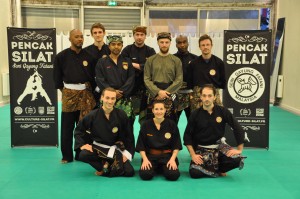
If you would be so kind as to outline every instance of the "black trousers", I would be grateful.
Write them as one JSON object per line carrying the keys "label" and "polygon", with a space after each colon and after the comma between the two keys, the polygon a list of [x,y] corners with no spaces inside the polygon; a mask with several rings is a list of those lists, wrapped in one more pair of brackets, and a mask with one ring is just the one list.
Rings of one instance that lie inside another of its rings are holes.
{"label": "black trousers", "polygon": [[79,120],[80,111],[75,111],[77,112],[62,112],[61,117],[61,144],[62,160],[65,160],[70,162],[73,161],[74,156],[73,153],[73,139],[74,137],[73,132],[75,127]]}
{"label": "black trousers", "polygon": [[[78,160],[89,164],[95,169],[98,171],[102,171],[103,169],[103,159],[99,157],[96,153],[92,153],[92,152],[85,150],[81,150],[83,151],[80,151]],[[123,176],[128,177],[132,177],[134,174],[134,169],[132,165],[131,165],[129,160],[128,160],[124,163],[123,168],[124,166],[124,172]]]}
{"label": "black trousers", "polygon": [[[167,168],[167,163],[169,160],[171,156],[172,155],[165,156],[155,155],[151,155],[147,154],[147,156],[152,165],[153,166],[149,169],[151,170],[139,170],[139,176],[144,180],[150,180],[158,173],[162,173],[164,177],[168,180],[172,181],[176,181],[180,176],[180,172],[179,172],[178,168],[175,170],[171,170]],[[177,167],[178,165],[178,160],[176,159]]]}

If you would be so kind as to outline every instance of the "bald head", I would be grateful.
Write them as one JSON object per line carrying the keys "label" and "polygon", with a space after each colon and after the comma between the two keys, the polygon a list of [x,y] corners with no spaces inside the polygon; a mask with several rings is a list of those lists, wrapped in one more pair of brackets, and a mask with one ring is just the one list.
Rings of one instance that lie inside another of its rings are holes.
{"label": "bald head", "polygon": [[188,41],[187,36],[181,35],[180,35],[176,37],[176,46],[179,52],[183,53],[187,53],[188,51]]}
{"label": "bald head", "polygon": [[188,41],[187,36],[183,35],[178,35],[176,38],[176,43],[178,43],[180,41],[186,40],[187,42],[187,39]]}
{"label": "bald head", "polygon": [[81,31],[77,29],[74,29],[70,31],[69,36],[69,40],[71,43],[71,48],[74,50],[81,50],[82,48],[83,42],[84,40],[83,35]]}

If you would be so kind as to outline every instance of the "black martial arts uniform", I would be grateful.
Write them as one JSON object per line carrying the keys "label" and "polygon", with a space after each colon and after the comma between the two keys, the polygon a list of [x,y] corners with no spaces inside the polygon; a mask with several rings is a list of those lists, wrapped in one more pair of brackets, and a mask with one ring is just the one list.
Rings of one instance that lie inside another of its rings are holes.
{"label": "black martial arts uniform", "polygon": [[212,160],[210,156],[216,152],[211,153],[207,152],[208,156],[207,159],[208,163],[206,163],[206,157],[200,153],[204,150],[199,146],[204,146],[219,145],[223,147],[225,145],[218,142],[224,137],[226,124],[228,124],[233,130],[234,135],[238,146],[239,145],[245,142],[245,134],[243,130],[237,121],[234,117],[229,111],[229,110],[221,106],[214,105],[212,112],[210,115],[202,106],[194,111],[191,115],[184,133],[184,145],[191,145],[196,153],[197,154],[201,154],[203,157],[204,165],[196,165],[192,160],[191,163],[190,170],[189,170],[191,177],[196,178],[205,176],[209,176],[216,177],[218,173],[223,173],[233,169],[239,167],[243,164],[243,158],[239,156],[237,157],[228,157],[224,154],[219,151],[221,151],[220,147],[216,148],[217,152],[216,157],[217,164],[214,172],[206,172],[206,166],[208,165],[212,166]]}
{"label": "black martial arts uniform", "polygon": [[[62,51],[55,56],[54,65],[54,80],[55,88],[62,90],[62,106],[61,129],[61,142],[62,160],[69,162],[73,161],[73,132],[74,128],[78,121],[80,116],[82,117],[95,107],[89,107],[91,106],[95,106],[95,101],[92,99],[93,97],[92,91],[95,87],[95,80],[94,78],[95,74],[94,67],[95,65],[94,60],[89,53],[87,53],[83,48],[78,54],[69,48]],[[83,91],[78,91],[64,88],[64,83],[71,84],[86,84],[87,88]],[[85,97],[80,97],[80,95],[85,95]]]}
{"label": "black martial arts uniform", "polygon": [[[80,151],[80,147],[86,144],[96,145],[95,143],[104,145],[109,146],[113,146],[119,141],[123,142],[125,148],[131,155],[133,157],[135,148],[134,147],[134,137],[132,128],[128,119],[124,111],[114,108],[110,115],[108,120],[106,116],[103,109],[99,108],[92,111],[85,117],[80,121],[75,130],[75,150],[79,151],[79,160],[85,162],[89,164],[98,171],[102,171],[104,162],[105,162],[106,158],[99,157],[96,150],[93,150],[93,153],[89,151],[85,150]],[[124,176],[134,176],[134,170],[128,159],[123,166],[124,170],[122,174]],[[104,148],[103,151],[107,153],[109,150]],[[105,156],[108,154],[103,154]],[[116,153],[120,151],[116,151]]]}
{"label": "black martial arts uniform", "polygon": [[[171,157],[174,149],[181,150],[182,148],[180,136],[178,128],[175,122],[170,119],[165,118],[161,125],[160,130],[158,130],[153,120],[154,119],[149,119],[144,122],[141,127],[138,139],[136,146],[136,152],[145,151],[147,158],[151,162],[152,166],[150,170],[141,170],[140,168],[139,174],[142,179],[147,180],[152,179],[156,172],[162,171],[163,175],[169,180],[177,180],[180,175],[179,169],[171,170],[167,168],[167,164]],[[179,164],[178,159],[176,158],[177,167]]]}

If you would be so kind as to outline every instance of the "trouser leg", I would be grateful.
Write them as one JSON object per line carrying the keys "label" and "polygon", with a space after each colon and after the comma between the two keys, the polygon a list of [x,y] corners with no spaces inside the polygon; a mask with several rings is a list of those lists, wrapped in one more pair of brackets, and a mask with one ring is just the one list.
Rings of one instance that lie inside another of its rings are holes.
{"label": "trouser leg", "polygon": [[140,175],[141,179],[146,180],[150,180],[154,177],[155,173],[153,169],[154,168],[150,168],[150,170],[141,170],[140,168],[139,173],[139,177]]}
{"label": "trouser leg", "polygon": [[83,151],[80,151],[79,155],[78,160],[89,164],[98,171],[102,171],[103,167],[103,165],[102,161],[96,154],[86,150],[81,150]]}
{"label": "trouser leg", "polygon": [[178,167],[176,170],[168,169],[166,165],[164,165],[163,168],[163,174],[167,180],[174,181],[175,181],[180,177],[180,173],[178,169]]}
{"label": "trouser leg", "polygon": [[75,111],[77,112],[62,112],[61,118],[61,145],[62,159],[68,161],[73,161],[73,132],[74,128],[78,121],[79,117],[79,111]]}
{"label": "trouser leg", "polygon": [[236,158],[228,157],[222,153],[220,151],[218,160],[219,162],[219,172],[224,173],[236,168],[238,168],[240,166],[241,158],[239,157]]}
{"label": "trouser leg", "polygon": [[193,178],[200,178],[208,176],[199,170],[192,168],[189,169],[189,173],[192,179]]}
{"label": "trouser leg", "polygon": [[124,163],[123,167],[124,165],[124,176],[126,177],[130,177],[134,176],[134,169],[129,160],[128,160]]}

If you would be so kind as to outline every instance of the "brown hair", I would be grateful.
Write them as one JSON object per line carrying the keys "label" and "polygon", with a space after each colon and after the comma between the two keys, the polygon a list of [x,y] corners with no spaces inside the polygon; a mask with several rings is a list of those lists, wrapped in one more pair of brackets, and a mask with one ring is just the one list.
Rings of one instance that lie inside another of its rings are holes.
{"label": "brown hair", "polygon": [[154,100],[152,104],[152,108],[154,108],[154,105],[157,104],[163,104],[166,109],[166,107],[165,102],[162,100]]}
{"label": "brown hair", "polygon": [[109,91],[114,92],[116,93],[116,89],[115,89],[111,87],[109,87],[105,88],[103,91],[102,89],[101,95],[104,96],[105,92],[105,91]]}
{"label": "brown hair", "polygon": [[103,30],[104,33],[105,31],[105,27],[100,23],[94,23],[91,28],[90,30],[91,34],[93,34],[92,31],[94,28],[99,28]]}
{"label": "brown hair", "polygon": [[200,94],[202,94],[203,89],[206,88],[211,89],[213,91],[214,97],[216,94],[216,89],[213,84],[207,84],[203,85],[200,89]]}
{"label": "brown hair", "polygon": [[211,41],[211,45],[213,45],[213,44],[212,40],[210,36],[206,34],[205,34],[201,36],[200,37],[198,41],[198,42],[200,46],[200,42],[204,40],[209,39]]}

